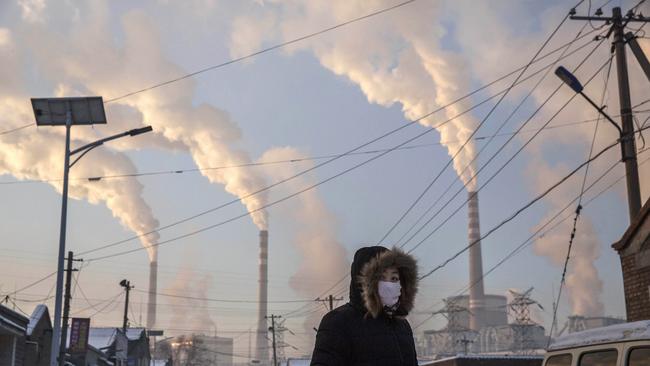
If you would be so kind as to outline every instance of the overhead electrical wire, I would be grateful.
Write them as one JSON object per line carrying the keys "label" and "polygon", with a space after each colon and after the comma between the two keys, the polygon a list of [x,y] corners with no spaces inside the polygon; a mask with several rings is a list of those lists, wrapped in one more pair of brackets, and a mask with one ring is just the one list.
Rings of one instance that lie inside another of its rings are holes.
{"label": "overhead electrical wire", "polygon": [[[487,271],[478,279],[464,288],[455,292],[453,296],[461,295],[465,293],[492,273],[506,262],[519,253],[527,246],[533,243],[534,239],[543,237],[558,227],[567,220],[573,216],[573,212],[566,215],[546,230],[548,226],[574,204],[578,201],[580,195],[578,195],[549,219],[525,240],[511,251],[504,257]],[[586,207],[623,180],[627,175],[622,175],[598,192],[584,203],[584,207]],[[617,167],[619,162],[615,162],[585,189],[584,193],[588,192],[599,182]],[[650,156],[638,164],[640,166],[650,161]],[[433,317],[429,317],[419,325],[413,328],[414,330]],[[646,151],[650,149],[646,149],[639,152],[639,154]]]}
{"label": "overhead electrical wire", "polygon": [[[300,163],[310,161],[328,159],[342,154],[328,154],[308,157],[269,161],[232,165],[201,168],[183,168],[134,173],[128,173],[98,176],[72,177],[68,179],[71,181],[78,181],[85,180],[93,182],[108,179],[116,179],[178,174],[216,170],[232,169],[254,167],[290,163]],[[61,182],[63,178],[53,178],[51,179],[19,180],[11,181],[0,181],[0,185],[14,185],[57,182]],[[544,130],[549,130],[573,127],[577,125],[595,123],[598,119],[589,119],[580,121],[560,123],[547,126]],[[440,142],[429,143],[408,145],[394,150],[411,150],[415,149],[442,145],[441,141]],[[495,137],[505,137],[518,133],[514,131],[509,131],[490,135],[476,136],[474,140],[480,142],[487,139]],[[361,151],[345,155],[348,157],[359,155],[366,155],[377,154],[390,149],[374,149]],[[519,134],[534,133],[538,129],[527,129],[519,132]],[[462,142],[459,140],[449,140],[444,143],[457,143]],[[646,113],[650,113],[650,111],[642,111],[637,114]],[[620,115],[612,115],[611,117],[620,117]]]}
{"label": "overhead electrical wire", "polygon": [[[258,300],[229,299],[220,299],[200,297],[188,296],[180,295],[158,292],[153,292],[142,290],[136,289],[132,289],[132,291],[137,292],[148,294],[154,294],[159,296],[192,300],[197,300],[211,302],[236,303],[252,303],[257,304],[263,302]],[[294,299],[290,300],[268,300],[264,302],[269,304],[276,303],[296,303],[313,302],[313,299],[303,300],[305,299]]]}
{"label": "overhead electrical wire", "polygon": [[[519,71],[528,66],[521,67],[497,79],[492,82],[487,84],[480,88],[453,101],[447,105],[440,108],[426,116],[421,117],[425,118],[439,111],[443,110],[449,106],[454,104],[477,93],[482,90],[514,74]],[[540,57],[533,62],[537,62],[553,54],[562,49],[565,45],[559,47]],[[382,137],[372,140],[368,143],[360,146],[357,148],[349,151],[348,154],[360,149],[382,138]],[[409,125],[413,124],[418,121],[415,120],[399,128],[394,130],[385,136],[394,133]],[[24,289],[28,288],[54,275],[56,273],[54,272],[40,280],[36,283],[28,285],[29,287],[22,288]],[[128,96],[125,95],[117,98],[122,98]],[[111,101],[118,100],[115,98]],[[586,36],[589,34],[585,34],[585,38]],[[24,126],[25,128],[29,126]],[[583,2],[581,1],[579,4]],[[147,233],[146,235],[151,233]]]}
{"label": "overhead electrical wire", "polygon": [[[457,156],[461,153],[479,130],[493,114],[517,83],[523,76],[529,68],[559,30],[569,17],[568,12],[563,19],[556,27],[543,43],[530,60],[506,90],[499,98],[497,102],[493,105],[485,116],[481,120],[463,144],[455,151],[451,157],[435,176],[427,186],[394,224],[390,228],[376,244],[381,244],[403,220],[420,201],[433,186],[447,169],[448,167],[452,165]],[[571,43],[561,53],[561,57],[573,43]],[[579,35],[573,41],[577,40]],[[542,79],[546,78],[545,74]]]}
{"label": "overhead electrical wire", "polygon": [[418,0],[408,0],[396,4],[362,16],[322,29],[318,31],[301,36],[248,54],[219,64],[214,65],[174,78],[131,92],[106,100],[105,103],[110,103],[138,94],[162,87],[203,73],[217,69],[252,58],[259,55],[311,38],[346,26],[387,12],[397,9],[417,1]]}
{"label": "overhead electrical wire", "polygon": [[[490,138],[487,143],[482,146],[480,150],[465,167],[462,172],[457,174],[458,176],[440,196],[440,197],[422,217],[427,214],[430,209],[435,206],[440,198],[442,198],[453,185],[473,164],[501,130],[511,119],[546,78],[551,70],[563,57],[573,44],[573,43],[579,39],[585,27],[583,27],[576,35],[572,42],[568,43],[554,63],[544,72],[542,76],[528,93],[512,111],[508,117],[502,122],[498,128]],[[379,243],[383,242],[418,204],[438,180],[445,170],[465,146],[465,143],[454,156],[448,161],[448,165],[440,170],[408,208],[383,236]],[[468,139],[466,143],[470,141],[471,137],[478,131],[486,120],[490,117],[492,113],[499,105],[503,99],[505,93],[500,100],[496,103],[487,115],[483,118],[481,122],[474,130],[472,136]],[[539,50],[536,55],[540,53],[544,47],[552,38],[553,33]],[[474,180],[478,172],[474,176],[470,178],[468,183]],[[514,133],[516,134],[522,130],[523,125]],[[555,31],[557,31],[563,23],[561,23]]]}
{"label": "overhead electrical wire", "polygon": [[[407,123],[385,134],[324,162],[307,169],[287,178],[283,179],[243,197],[234,199],[218,206],[204,211],[186,218],[160,227],[143,234],[135,235],[125,239],[98,247],[79,253],[79,255],[83,255],[100,250],[123,244],[139,238],[144,237],[152,233],[161,231],[223,208],[247,198],[255,195],[303,175],[320,167],[369,145],[379,140],[404,128],[412,125],[448,107],[457,102],[452,102],[448,104]],[[413,137],[339,173],[291,195],[285,197],[257,209],[235,217],[223,222],[177,237],[167,240],[166,242],[178,240],[213,228],[234,221],[258,211],[296,196],[303,192],[314,188],[369,163],[426,135],[438,128],[467,113],[468,113],[500,95],[506,92],[508,88],[494,94],[480,102],[431,128],[429,128]],[[523,82],[546,69],[546,67],[519,81],[519,84]],[[144,249],[143,247],[128,251],[128,253]],[[474,92],[467,94],[468,96],[476,93],[476,89]],[[122,252],[118,255],[129,254],[126,252]],[[460,97],[456,101],[464,99],[466,97]],[[153,246],[161,245],[163,243],[159,242]],[[105,256],[100,259],[108,258],[111,256]]]}
{"label": "overhead electrical wire", "polygon": [[32,126],[35,126],[34,122],[29,124],[23,125],[18,127],[3,131],[0,132],[0,136],[8,134],[19,131]]}
{"label": "overhead electrical wire", "polygon": [[503,221],[492,228],[478,239],[474,241],[428,272],[420,277],[420,279],[426,278],[444,267],[472,247],[489,236],[507,223],[511,221],[527,209],[546,196],[574,175],[588,164],[595,160],[614,147],[619,145],[619,140],[607,146],[591,158],[582,163],[543,192],[520,208]]}
{"label": "overhead electrical wire", "polygon": [[[571,102],[575,98],[577,94],[573,94],[542,126],[542,127],[521,146],[517,150],[506,162],[502,165],[484,182],[474,192],[479,192],[486,186],[508,166],[541,132],[541,129],[551,123]],[[469,197],[444,220],[441,223],[409,250],[409,253],[415,250],[442,227],[461,210],[469,200]],[[552,98],[560,89],[563,84],[560,84],[548,97],[519,128],[523,128]],[[513,135],[483,164],[470,180],[475,178],[486,166],[490,164],[494,159],[514,137]],[[443,206],[421,227],[423,228],[427,225],[450,204],[457,195],[464,190],[466,185],[463,185]],[[585,83],[586,87],[602,69],[609,63],[609,58]],[[577,69],[586,62],[601,43],[591,51],[593,52],[586,56],[576,68]],[[405,242],[408,243],[420,230]]]}
{"label": "overhead electrical wire", "polygon": [[[555,29],[543,44],[541,48],[537,53],[541,52],[545,46],[550,40],[557,31],[568,18],[569,14],[567,13],[556,29]],[[398,221],[384,236],[384,237],[378,241],[382,242],[390,233],[403,219],[413,207],[410,207],[402,216]],[[565,44],[561,47],[554,50],[553,52],[564,49],[565,46],[573,44],[577,40],[582,38],[587,35],[592,33],[593,32],[589,32],[582,36],[579,35],[574,39],[572,41]],[[348,275],[346,274],[327,290],[322,293],[325,294],[330,291],[341,283],[346,279]],[[528,68],[530,64],[536,62],[534,56],[531,62],[517,70],[515,72]],[[568,55],[571,55],[584,47],[590,43],[587,43]],[[579,1],[574,7],[574,8],[580,5],[584,1]],[[468,141],[470,140],[473,135],[479,129],[477,128],[472,135]],[[430,187],[424,190],[426,194],[426,192]],[[461,148],[461,149],[465,146],[466,142]],[[557,63],[558,60],[553,63],[553,64]],[[434,178],[434,182],[438,178]],[[420,196],[416,201],[420,199]],[[493,111],[491,109],[490,113]]]}
{"label": "overhead electrical wire", "polygon": [[[554,303],[553,312],[553,318],[551,328],[549,334],[553,334],[554,328],[556,322],[558,310],[563,288],[565,284],[566,275],[574,241],[576,234],[578,221],[583,207],[582,202],[583,196],[585,191],[585,187],[589,171],[590,165],[588,164],[585,169],[576,209],[567,249],[567,254],[564,262],[557,299]],[[607,70],[607,75],[605,79],[604,87],[601,95],[600,106],[604,105],[611,71],[613,58],[610,58],[609,66]],[[599,124],[597,120],[593,135],[588,157],[591,157],[595,145]],[[598,118],[602,117],[600,111],[598,111]],[[547,345],[550,345],[550,336]]]}

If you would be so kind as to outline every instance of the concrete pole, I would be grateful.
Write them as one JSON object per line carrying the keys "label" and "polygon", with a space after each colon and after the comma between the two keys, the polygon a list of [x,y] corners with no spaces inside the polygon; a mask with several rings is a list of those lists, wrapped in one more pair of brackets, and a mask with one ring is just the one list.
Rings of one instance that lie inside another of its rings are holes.
{"label": "concrete pole", "polygon": [[64,360],[58,358],[60,348],[61,338],[61,316],[64,266],[66,235],[67,213],[68,187],[68,175],[70,167],[70,135],[72,123],[72,114],[69,105],[66,114],[66,135],[64,163],[64,172],[62,192],[62,200],[60,224],[59,248],[57,266],[55,301],[53,328],[50,356],[50,366],[64,365]]}
{"label": "concrete pole", "polygon": [[620,6],[613,8],[613,30],[618,82],[620,110],[622,125],[623,162],[625,163],[627,188],[629,219],[631,224],[641,208],[641,202],[639,182],[638,168],[636,156],[635,137],[628,75],[625,44],[623,19]]}
{"label": "concrete pole", "polygon": [[66,275],[65,293],[64,297],[63,316],[63,323],[61,332],[60,349],[59,357],[63,360],[65,360],[65,354],[66,350],[69,315],[71,297],[71,286],[72,274],[73,252],[69,251],[68,253]]}

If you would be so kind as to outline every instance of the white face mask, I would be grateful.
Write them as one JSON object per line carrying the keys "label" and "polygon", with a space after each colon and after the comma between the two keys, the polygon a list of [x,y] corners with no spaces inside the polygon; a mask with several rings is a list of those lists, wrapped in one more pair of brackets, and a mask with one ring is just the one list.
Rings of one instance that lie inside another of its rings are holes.
{"label": "white face mask", "polygon": [[382,305],[391,307],[396,304],[399,300],[401,292],[401,286],[399,282],[379,281],[378,288],[379,295],[381,299]]}

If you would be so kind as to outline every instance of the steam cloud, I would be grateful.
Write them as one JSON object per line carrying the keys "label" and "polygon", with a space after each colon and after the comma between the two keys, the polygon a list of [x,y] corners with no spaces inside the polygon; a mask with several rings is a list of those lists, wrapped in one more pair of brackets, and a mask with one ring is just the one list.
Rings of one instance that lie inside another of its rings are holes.
{"label": "steam cloud", "polygon": [[[300,195],[292,202],[288,214],[296,231],[293,243],[302,258],[300,265],[296,273],[291,276],[289,284],[298,294],[307,298],[315,298],[322,295],[323,290],[333,285],[339,275],[348,271],[349,267],[345,249],[337,239],[335,235],[337,231],[335,217],[327,208],[316,190],[310,190]],[[274,161],[308,157],[295,148],[287,147],[270,149],[262,155],[259,161]],[[300,170],[309,168],[309,166],[303,166],[299,168],[295,166],[283,165],[267,169],[269,176],[279,179],[294,175]],[[304,176],[293,181],[284,187],[291,193],[314,183],[310,177]],[[305,321],[305,329],[310,330],[319,323],[322,314],[311,314]]]}
{"label": "steam cloud", "polygon": [[[323,66],[336,74],[345,76],[360,87],[369,101],[387,107],[399,102],[405,116],[412,121],[450,102],[467,90],[469,83],[463,59],[452,52],[445,50],[440,43],[445,31],[431,19],[437,17],[437,5],[433,3],[415,3],[404,9],[396,10],[380,21],[370,21],[352,26],[347,32],[330,34],[324,37],[304,42],[299,45],[312,50]],[[388,1],[353,1],[325,2],[283,1],[264,7],[260,15],[239,17],[234,20],[231,41],[231,52],[234,57],[240,56],[260,47],[265,38],[271,41],[275,36],[287,41],[284,36],[302,34],[308,29],[319,29],[338,23],[367,12],[371,9],[379,9],[393,4]],[[456,154],[477,125],[472,117],[461,117],[437,128],[441,141],[447,147],[450,157]],[[475,145],[470,141],[454,160],[453,166],[470,191],[475,190],[476,182],[469,179],[475,174],[475,166],[469,162],[475,157]],[[462,102],[446,109],[446,117],[454,117],[464,110]],[[423,126],[435,127],[447,118],[427,118],[420,121]],[[275,34],[271,25],[281,23],[280,29],[275,28]],[[258,24],[264,24],[262,28],[256,28]]]}
{"label": "steam cloud", "polygon": [[[181,311],[174,311],[169,324],[177,325],[182,324],[184,329],[192,329],[199,333],[211,334],[213,330],[216,332],[216,322],[211,318],[209,308],[209,302],[203,299],[208,298],[208,293],[213,284],[213,277],[208,274],[202,276],[187,268],[183,268],[177,275],[174,280],[165,292],[179,297],[169,297],[173,309],[184,309]],[[191,299],[181,297],[192,297]]]}
{"label": "steam cloud", "polygon": [[[19,3],[24,23],[11,29],[0,28],[0,60],[4,66],[0,74],[3,80],[0,90],[0,121],[5,128],[19,127],[33,118],[25,85],[30,85],[25,73],[15,71],[31,68],[43,70],[39,77],[39,84],[53,84],[53,89],[38,92],[63,96],[90,95],[117,96],[185,72],[167,60],[161,49],[161,42],[155,26],[144,12],[132,11],[123,16],[121,26],[125,38],[118,41],[111,36],[108,2],[97,2],[51,6],[45,1],[24,1]],[[110,144],[114,151],[103,148],[92,152],[73,168],[71,176],[96,176],[137,172],[134,165],[122,151],[149,147],[189,152],[199,168],[247,163],[252,161],[246,153],[231,146],[242,136],[240,130],[226,113],[208,104],[193,104],[196,83],[188,80],[171,88],[155,90],[106,105],[109,124],[100,128],[74,127],[72,146],[78,146],[106,135],[148,124],[152,125],[155,133],[139,136],[135,139],[122,139]],[[0,138],[0,173],[12,175],[19,179],[50,179],[62,176],[63,146],[63,128],[40,128],[37,132],[30,128]],[[94,181],[70,180],[70,197],[87,200],[92,203],[105,203],[115,217],[125,226],[137,234],[143,234],[158,227],[158,222],[142,196],[143,186],[135,179]],[[263,186],[263,179],[250,170],[208,170],[202,173],[210,182],[223,184],[227,192],[242,198]],[[262,195],[241,199],[248,210],[253,211],[264,205],[266,196]],[[254,223],[261,229],[268,227],[265,211],[256,211],[252,216]],[[148,247],[158,241],[156,233],[143,237],[142,244]],[[150,260],[156,260],[158,250],[152,246],[148,251]],[[60,190],[60,182],[51,182],[56,189]],[[83,22],[77,21],[80,13],[85,17]]]}

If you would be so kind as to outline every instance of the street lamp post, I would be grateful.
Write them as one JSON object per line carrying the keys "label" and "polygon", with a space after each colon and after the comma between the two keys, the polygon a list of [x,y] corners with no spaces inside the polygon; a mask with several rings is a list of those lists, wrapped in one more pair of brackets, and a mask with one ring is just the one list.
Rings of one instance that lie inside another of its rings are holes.
{"label": "street lamp post", "polygon": [[[98,140],[71,151],[70,146],[70,132],[73,125],[107,124],[102,97],[79,97],[77,98],[31,98],[32,106],[36,120],[37,126],[65,126],[66,130],[61,214],[60,223],[59,248],[58,254],[54,316],[50,360],[50,366],[64,365],[64,356],[66,339],[61,338],[61,316],[63,281],[65,249],[67,218],[68,184],[69,169],[91,150],[109,141],[126,136],[133,136],[152,131],[151,126],[131,130]],[[81,154],[71,163],[70,157],[77,154]]]}
{"label": "street lamp post", "polygon": [[[633,127],[626,126],[632,122],[623,117],[623,129],[604,111],[604,107],[599,106],[583,92],[583,87],[579,80],[569,71],[565,68],[561,66],[555,70],[555,74],[567,85],[574,91],[579,94],[586,100],[618,130],[621,149],[622,160],[625,164],[627,181],[627,186],[628,206],[630,223],[632,223],[636,215],[640,209],[640,193],[638,169],[636,155],[636,150],[634,142],[634,137],[635,133]],[[632,116],[628,109],[627,115]]]}

